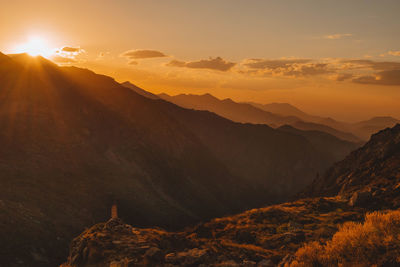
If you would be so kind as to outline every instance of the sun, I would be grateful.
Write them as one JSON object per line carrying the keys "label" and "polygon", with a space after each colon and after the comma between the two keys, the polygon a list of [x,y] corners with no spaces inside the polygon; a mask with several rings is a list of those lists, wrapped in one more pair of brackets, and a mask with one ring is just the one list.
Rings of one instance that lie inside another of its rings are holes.
{"label": "sun", "polygon": [[38,56],[49,57],[53,54],[54,50],[49,45],[47,40],[41,37],[37,36],[33,36],[28,39],[26,43],[22,43],[16,46],[15,51],[18,53],[26,53],[32,56]]}

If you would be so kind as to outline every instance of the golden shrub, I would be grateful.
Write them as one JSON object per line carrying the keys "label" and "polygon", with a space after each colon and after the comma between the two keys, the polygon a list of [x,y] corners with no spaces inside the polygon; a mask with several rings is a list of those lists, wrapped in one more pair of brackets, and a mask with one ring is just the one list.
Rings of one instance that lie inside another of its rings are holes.
{"label": "golden shrub", "polygon": [[400,210],[385,212],[375,212],[367,214],[364,223],[348,222],[342,225],[334,235],[331,240],[323,244],[316,242],[312,242],[305,245],[296,252],[296,260],[290,264],[291,267],[310,266],[378,266],[388,265],[393,266],[400,265]]}

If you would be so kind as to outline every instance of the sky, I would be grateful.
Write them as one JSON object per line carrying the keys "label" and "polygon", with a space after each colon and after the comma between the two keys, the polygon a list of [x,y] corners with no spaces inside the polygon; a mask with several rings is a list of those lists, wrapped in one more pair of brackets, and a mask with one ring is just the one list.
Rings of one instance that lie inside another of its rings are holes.
{"label": "sky", "polygon": [[119,83],[128,80],[146,90],[156,93],[164,92],[169,94],[190,93],[197,94],[210,93],[220,98],[230,98],[236,101],[253,101],[262,103],[279,102],[288,102],[309,113],[349,121],[363,120],[375,116],[393,116],[400,119],[400,1],[342,0],[329,1],[313,0],[217,0],[210,1],[174,0],[144,1],[128,0],[87,0],[83,1],[17,0],[10,1],[0,0],[0,49],[3,53],[36,52],[47,57],[61,65],[75,65],[114,77]]}

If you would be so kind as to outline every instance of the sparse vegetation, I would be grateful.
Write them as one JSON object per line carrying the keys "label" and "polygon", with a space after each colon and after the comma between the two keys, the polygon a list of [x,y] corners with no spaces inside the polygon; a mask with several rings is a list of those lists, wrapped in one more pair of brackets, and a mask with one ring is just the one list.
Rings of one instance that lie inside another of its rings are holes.
{"label": "sparse vegetation", "polygon": [[323,244],[314,241],[307,244],[298,250],[295,255],[297,259],[289,266],[293,267],[312,266],[400,266],[400,210],[385,213],[381,212],[375,212],[367,214],[364,223],[348,222],[342,225],[337,233],[335,233],[331,240]]}

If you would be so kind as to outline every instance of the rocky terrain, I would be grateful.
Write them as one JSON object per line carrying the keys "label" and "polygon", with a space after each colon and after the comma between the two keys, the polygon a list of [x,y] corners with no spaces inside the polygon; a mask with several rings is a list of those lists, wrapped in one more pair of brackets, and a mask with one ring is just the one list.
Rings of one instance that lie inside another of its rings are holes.
{"label": "rocky terrain", "polygon": [[[396,235],[400,221],[397,211],[385,215],[386,211],[400,208],[399,196],[400,124],[375,134],[367,144],[352,153],[344,160],[336,164],[324,175],[316,179],[310,188],[302,194],[309,196],[292,202],[252,210],[232,216],[219,218],[176,232],[170,232],[160,229],[146,229],[133,227],[124,223],[119,219],[112,219],[105,223],[100,223],[85,231],[72,241],[68,261],[63,266],[230,266],[314,266],[313,261],[324,266],[322,262],[330,262],[330,267],[342,262],[351,265],[368,266],[371,262],[379,266],[397,266],[396,253],[400,253]],[[341,242],[347,244],[348,258],[339,254],[323,256],[312,256],[319,251],[328,250],[333,246],[340,246]],[[379,240],[379,236],[374,235],[372,239],[364,239],[376,231],[382,231],[381,236],[387,236],[385,240]],[[385,212],[368,215],[365,224],[357,224],[363,222],[366,214],[378,210]],[[375,251],[374,257],[359,257],[369,251]],[[380,249],[385,249],[388,254],[377,254]],[[368,240],[374,240],[379,247],[374,247]]]}
{"label": "rocky terrain", "polygon": [[146,229],[133,227],[118,219],[111,219],[105,223],[97,224],[84,232],[72,241],[70,251],[69,260],[64,266],[229,266],[276,266],[284,263],[286,255],[291,255],[306,241],[325,240],[331,237],[337,230],[339,225],[346,221],[361,221],[363,217],[363,209],[354,209],[345,201],[335,198],[314,198],[252,210],[233,216],[215,219],[180,232],[170,232],[160,229]]}
{"label": "rocky terrain", "polygon": [[327,171],[325,175],[315,180],[312,184],[303,194],[303,196],[330,196],[339,195],[345,197],[351,197],[353,205],[364,205],[370,208],[382,209],[387,208],[395,208],[400,207],[400,123],[394,127],[383,130],[373,135],[368,143],[362,147],[354,151],[343,160],[335,164]]}

